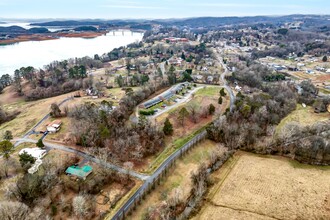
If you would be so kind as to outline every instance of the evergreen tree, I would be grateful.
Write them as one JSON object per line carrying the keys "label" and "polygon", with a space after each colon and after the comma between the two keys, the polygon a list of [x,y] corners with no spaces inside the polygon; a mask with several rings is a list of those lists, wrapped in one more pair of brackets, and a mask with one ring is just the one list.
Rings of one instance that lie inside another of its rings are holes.
{"label": "evergreen tree", "polygon": [[327,62],[328,58],[327,60],[327,56],[324,56],[322,60],[323,62]]}
{"label": "evergreen tree", "polygon": [[179,112],[178,120],[179,120],[182,126],[184,126],[184,122],[185,118],[189,115],[189,113],[185,107],[183,107]]}
{"label": "evergreen tree", "polygon": [[173,133],[173,127],[169,119],[167,117],[164,123],[163,131],[165,135],[172,135]]}
{"label": "evergreen tree", "polygon": [[224,90],[224,89],[223,87],[220,91],[220,95],[223,97],[227,95],[226,94]]}
{"label": "evergreen tree", "polygon": [[19,161],[21,165],[23,168],[27,166],[25,165],[30,165],[34,163],[35,162],[35,158],[26,152],[25,152],[19,155]]}
{"label": "evergreen tree", "polygon": [[37,143],[36,142],[36,146],[40,148],[44,148],[44,145],[42,139],[39,139]]}
{"label": "evergreen tree", "polygon": [[210,104],[209,107],[208,111],[209,109],[209,115],[213,115],[215,111],[215,106],[212,104]]}
{"label": "evergreen tree", "polygon": [[13,138],[12,132],[8,130],[6,131],[5,132],[3,138],[5,140],[12,140]]}
{"label": "evergreen tree", "polygon": [[220,104],[221,105],[223,101],[221,95],[218,100],[218,104]]}

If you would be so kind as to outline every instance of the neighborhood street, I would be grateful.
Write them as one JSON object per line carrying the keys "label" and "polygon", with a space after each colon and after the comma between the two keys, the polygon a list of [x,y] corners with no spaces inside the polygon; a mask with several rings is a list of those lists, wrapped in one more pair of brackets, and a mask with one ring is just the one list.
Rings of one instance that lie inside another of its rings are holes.
{"label": "neighborhood street", "polygon": [[[234,111],[233,110],[235,103],[236,98],[232,90],[228,85],[226,79],[225,81],[225,76],[230,73],[229,72],[227,65],[225,64],[223,60],[220,56],[221,52],[219,48],[218,50],[219,56],[218,54],[217,58],[219,62],[223,67],[224,68],[224,72],[221,75],[221,80],[223,83],[223,87],[226,89],[230,96],[230,111]],[[220,84],[221,86],[221,81]]]}
{"label": "neighborhood street", "polygon": [[[142,174],[129,170],[127,170],[111,163],[105,161],[101,161],[101,160],[91,155],[81,151],[65,146],[47,142],[43,142],[45,146],[48,150],[53,149],[55,149],[63,151],[70,153],[76,154],[92,162],[96,163],[100,165],[116,171],[124,174],[128,174],[139,179],[144,180],[148,179],[150,177],[149,176]],[[17,141],[21,143],[37,143],[37,140],[26,138],[23,138],[19,139],[14,139],[14,141]]]}
{"label": "neighborhood street", "polygon": [[[192,95],[200,89],[201,89],[205,86],[200,86],[202,87],[198,87],[190,91],[182,98],[178,100],[178,102],[170,106],[168,106],[160,111],[151,116],[150,115],[150,119],[154,119],[166,112],[170,111],[170,110],[175,108],[184,103],[185,103],[189,102],[192,98]],[[171,89],[172,88],[168,89],[171,90]]]}

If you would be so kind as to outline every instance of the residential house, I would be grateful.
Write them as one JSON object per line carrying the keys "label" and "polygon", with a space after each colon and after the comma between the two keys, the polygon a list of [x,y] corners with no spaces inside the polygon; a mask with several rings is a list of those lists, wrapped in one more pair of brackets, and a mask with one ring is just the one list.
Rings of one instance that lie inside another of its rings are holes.
{"label": "residential house", "polygon": [[60,130],[60,129],[62,122],[59,120],[54,120],[54,121],[47,125],[47,131],[51,133],[55,133]]}
{"label": "residential house", "polygon": [[23,148],[19,153],[19,155],[26,153],[32,156],[32,157],[36,159],[35,163],[33,164],[31,168],[28,169],[28,173],[33,174],[38,171],[39,166],[42,164],[42,160],[41,159],[46,155],[47,151],[39,148]]}
{"label": "residential house", "polygon": [[66,174],[75,176],[77,177],[85,180],[90,173],[92,173],[93,170],[91,166],[86,165],[82,167],[81,167],[74,165],[69,167],[68,167],[65,172]]}

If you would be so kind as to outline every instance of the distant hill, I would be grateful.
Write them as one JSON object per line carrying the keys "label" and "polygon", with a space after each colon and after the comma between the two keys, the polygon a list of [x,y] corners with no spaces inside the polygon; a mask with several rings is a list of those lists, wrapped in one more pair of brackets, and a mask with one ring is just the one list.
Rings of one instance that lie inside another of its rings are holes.
{"label": "distant hill", "polygon": [[50,27],[59,26],[63,27],[70,26],[93,26],[102,24],[105,22],[95,21],[82,21],[72,20],[68,20],[66,21],[55,21],[39,23],[32,23],[29,25],[34,26],[46,26]]}
{"label": "distant hill", "polygon": [[0,33],[3,34],[32,34],[43,33],[47,33],[50,31],[46,28],[37,28],[25,29],[19,26],[11,26],[7,27],[0,27]]}
{"label": "distant hill", "polygon": [[8,27],[0,27],[0,33],[14,33],[12,32],[18,33],[22,33],[26,32],[26,29],[23,28],[19,26],[10,26]]}
{"label": "distant hill", "polygon": [[92,26],[83,26],[75,28],[74,27],[74,31],[97,31],[98,29]]}

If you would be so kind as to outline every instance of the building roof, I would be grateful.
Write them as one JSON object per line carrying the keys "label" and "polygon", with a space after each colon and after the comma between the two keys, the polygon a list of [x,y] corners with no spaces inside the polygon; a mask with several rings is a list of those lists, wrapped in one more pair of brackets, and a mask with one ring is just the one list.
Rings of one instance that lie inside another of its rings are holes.
{"label": "building roof", "polygon": [[45,157],[45,155],[47,151],[45,150],[43,150],[39,148],[26,148],[22,149],[19,153],[19,155],[23,154],[25,152],[33,157],[37,159],[41,159],[44,155]]}
{"label": "building roof", "polygon": [[86,165],[82,167],[76,166],[71,166],[67,168],[65,172],[68,174],[74,175],[81,178],[85,179],[92,171],[92,167],[87,165]]}
{"label": "building roof", "polygon": [[61,120],[55,120],[49,124],[48,125],[49,127],[53,127],[57,128],[62,124]]}

